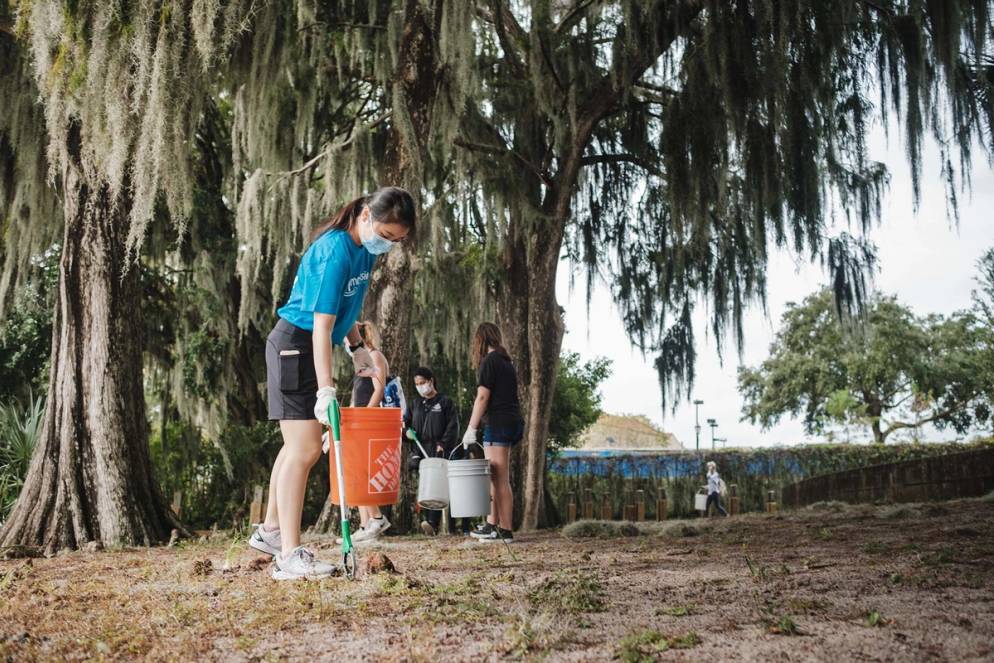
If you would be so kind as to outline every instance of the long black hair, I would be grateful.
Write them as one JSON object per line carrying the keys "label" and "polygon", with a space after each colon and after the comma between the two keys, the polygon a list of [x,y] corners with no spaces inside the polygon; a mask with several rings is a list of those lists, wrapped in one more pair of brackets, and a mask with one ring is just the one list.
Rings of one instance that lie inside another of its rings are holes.
{"label": "long black hair", "polygon": [[312,231],[310,241],[314,241],[329,231],[335,229],[350,230],[360,215],[364,207],[368,207],[373,220],[389,223],[396,223],[409,230],[409,236],[414,236],[416,225],[416,212],[414,200],[409,192],[399,187],[389,186],[380,188],[370,194],[354,199],[341,208],[336,214],[328,218]]}

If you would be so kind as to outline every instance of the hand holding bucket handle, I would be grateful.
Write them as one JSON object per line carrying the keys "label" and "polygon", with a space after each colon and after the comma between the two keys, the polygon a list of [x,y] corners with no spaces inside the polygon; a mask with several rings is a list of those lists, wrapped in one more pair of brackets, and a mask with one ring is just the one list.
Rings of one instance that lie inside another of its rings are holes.
{"label": "hand holding bucket handle", "polygon": [[406,437],[411,440],[414,441],[417,446],[425,459],[431,458],[422,445],[419,440],[416,433],[413,428],[408,428],[406,433]]}
{"label": "hand holding bucket handle", "polygon": [[345,498],[345,491],[344,476],[342,464],[340,418],[340,409],[337,399],[332,399],[327,408],[327,414],[333,441],[338,488],[341,513],[341,523],[343,567],[347,577],[354,578],[356,572],[357,562],[351,537],[348,507]]}
{"label": "hand holding bucket handle", "polygon": [[[449,455],[449,460],[452,460],[452,456],[460,449],[465,449],[468,451],[469,447],[461,444],[455,446]],[[475,441],[471,444],[474,444],[485,450],[485,449],[481,443]]]}

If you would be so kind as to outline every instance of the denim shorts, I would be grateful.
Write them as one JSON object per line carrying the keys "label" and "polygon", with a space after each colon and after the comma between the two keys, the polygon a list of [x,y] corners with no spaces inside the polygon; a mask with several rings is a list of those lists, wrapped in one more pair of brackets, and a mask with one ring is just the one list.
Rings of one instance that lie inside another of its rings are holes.
{"label": "denim shorts", "polygon": [[524,431],[524,423],[520,422],[515,424],[499,426],[485,425],[483,432],[483,446],[512,447],[522,440]]}

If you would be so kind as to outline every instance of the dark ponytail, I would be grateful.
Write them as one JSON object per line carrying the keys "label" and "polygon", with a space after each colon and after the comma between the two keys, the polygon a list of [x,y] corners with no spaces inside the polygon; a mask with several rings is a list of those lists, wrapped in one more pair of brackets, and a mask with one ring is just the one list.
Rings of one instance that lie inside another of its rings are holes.
{"label": "dark ponytail", "polygon": [[338,229],[347,231],[351,229],[364,208],[368,207],[374,220],[389,223],[395,223],[407,228],[409,237],[415,235],[416,213],[414,201],[410,193],[403,188],[390,186],[378,189],[371,194],[354,199],[343,207],[332,217],[323,222],[311,233],[310,242],[314,241],[329,231]]}

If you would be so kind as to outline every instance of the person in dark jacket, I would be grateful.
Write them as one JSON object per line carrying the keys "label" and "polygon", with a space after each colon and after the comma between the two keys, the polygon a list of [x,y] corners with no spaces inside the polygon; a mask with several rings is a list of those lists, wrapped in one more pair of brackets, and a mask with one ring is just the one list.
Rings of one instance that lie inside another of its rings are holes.
{"label": "person in dark jacket", "polygon": [[[457,437],[459,428],[458,415],[454,404],[449,397],[439,392],[433,371],[426,367],[420,367],[415,370],[414,381],[418,393],[408,410],[405,420],[406,427],[413,429],[425,451],[433,457],[448,457],[457,444]],[[442,512],[438,510],[426,510],[422,511],[426,519],[420,524],[424,534],[433,535],[439,531]],[[414,444],[413,454],[419,462],[423,454]],[[464,531],[468,531],[469,521],[463,518]]]}

